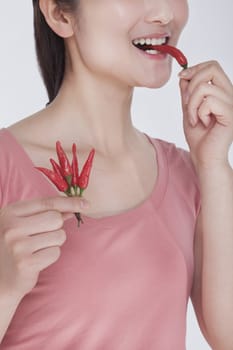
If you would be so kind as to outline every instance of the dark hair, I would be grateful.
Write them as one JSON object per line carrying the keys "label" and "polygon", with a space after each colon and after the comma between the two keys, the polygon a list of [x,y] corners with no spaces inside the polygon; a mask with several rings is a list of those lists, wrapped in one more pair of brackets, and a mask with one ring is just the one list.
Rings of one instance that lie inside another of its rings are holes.
{"label": "dark hair", "polygon": [[[65,48],[64,39],[60,37],[50,28],[45,19],[43,14],[40,9],[39,4],[39,0],[33,0],[34,16],[34,30],[35,42],[37,58],[39,65],[40,71],[48,94],[49,100],[48,104],[51,103],[56,96],[59,90],[63,80],[65,68]],[[55,0],[56,3],[63,9],[67,11],[73,11],[77,9],[77,4],[78,0]]]}

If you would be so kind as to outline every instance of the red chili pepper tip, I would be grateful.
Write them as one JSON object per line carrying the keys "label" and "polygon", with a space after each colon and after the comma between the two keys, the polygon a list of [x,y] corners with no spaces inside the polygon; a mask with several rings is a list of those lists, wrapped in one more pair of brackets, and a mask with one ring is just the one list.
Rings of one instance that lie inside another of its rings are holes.
{"label": "red chili pepper tip", "polygon": [[51,158],[50,161],[51,164],[55,173],[58,173],[56,174],[60,175],[61,178],[63,178],[62,171],[61,167],[56,163],[56,161]]}
{"label": "red chili pepper tip", "polygon": [[37,169],[42,172],[45,176],[47,176],[52,183],[56,186],[59,191],[66,192],[69,188],[69,186],[65,180],[58,175],[58,174],[51,170],[46,168],[40,167],[34,167]]}
{"label": "red chili pepper tip", "polygon": [[78,179],[79,175],[78,162],[77,155],[76,144],[74,143],[72,147],[72,151],[73,155],[72,163],[71,168],[72,166],[72,183],[71,181],[72,186],[78,186]]}
{"label": "red chili pepper tip", "polygon": [[85,163],[82,169],[81,173],[79,177],[78,184],[79,188],[83,191],[88,186],[90,173],[92,166],[92,164],[95,152],[95,149],[92,149],[89,154],[88,158]]}
{"label": "red chili pepper tip", "polygon": [[[187,59],[181,51],[177,48],[173,46],[169,45],[150,45],[149,48],[159,51],[163,53],[167,53],[174,57],[181,66],[185,69],[187,69],[188,65],[188,63]],[[147,47],[148,49],[148,46]]]}
{"label": "red chili pepper tip", "polygon": [[61,143],[62,142],[58,141],[56,143],[56,148],[57,154],[59,161],[63,176],[65,177],[67,176],[71,176],[72,174],[72,169],[68,158],[61,145]]}

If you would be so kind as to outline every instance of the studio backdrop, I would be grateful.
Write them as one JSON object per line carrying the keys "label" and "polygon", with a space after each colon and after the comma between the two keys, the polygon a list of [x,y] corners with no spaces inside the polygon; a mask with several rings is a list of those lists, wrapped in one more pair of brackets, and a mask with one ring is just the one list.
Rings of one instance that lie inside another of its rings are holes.
{"label": "studio backdrop", "polygon": [[[43,108],[47,102],[47,95],[38,71],[34,45],[33,30],[32,0],[8,1],[1,0],[0,23],[0,128],[5,127]],[[227,0],[215,1],[211,0],[189,0],[190,11],[189,20],[181,36],[178,46],[189,59],[189,64],[193,65],[208,60],[217,60],[233,82],[233,47],[232,43],[233,29],[232,15],[233,11],[233,0]],[[152,136],[172,142],[183,148],[188,149],[183,132],[181,106],[177,74],[181,69],[174,60],[172,74],[168,83],[160,89],[135,88],[132,110],[133,123],[136,127]],[[210,350],[199,329],[191,303],[189,301],[187,319],[187,336],[186,340],[187,350]],[[229,161],[233,166],[233,148],[231,147],[229,154]]]}

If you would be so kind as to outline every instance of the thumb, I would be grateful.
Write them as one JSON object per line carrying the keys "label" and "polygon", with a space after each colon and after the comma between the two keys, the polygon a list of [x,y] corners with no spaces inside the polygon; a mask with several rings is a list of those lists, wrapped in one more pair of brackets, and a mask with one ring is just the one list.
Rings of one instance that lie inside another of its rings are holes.
{"label": "thumb", "polygon": [[70,213],[66,212],[68,213],[62,213],[62,216],[64,221],[69,220],[69,219],[74,217],[74,213]]}
{"label": "thumb", "polygon": [[179,84],[181,97],[182,107],[184,111],[187,109],[187,91],[189,83],[190,82],[186,80],[181,78]]}

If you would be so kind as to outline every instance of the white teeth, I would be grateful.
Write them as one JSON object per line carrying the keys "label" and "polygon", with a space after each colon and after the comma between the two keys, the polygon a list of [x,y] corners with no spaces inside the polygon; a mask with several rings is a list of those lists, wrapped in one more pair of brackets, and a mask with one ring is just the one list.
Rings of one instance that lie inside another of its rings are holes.
{"label": "white teeth", "polygon": [[166,42],[166,38],[165,37],[163,38],[155,38],[149,39],[151,38],[145,38],[137,39],[133,40],[133,43],[136,45],[140,44],[141,45],[147,44],[148,45],[161,45],[165,43]]}
{"label": "white teeth", "polygon": [[145,52],[149,53],[150,54],[155,54],[160,53],[156,50],[150,49],[152,50],[146,50]]}

